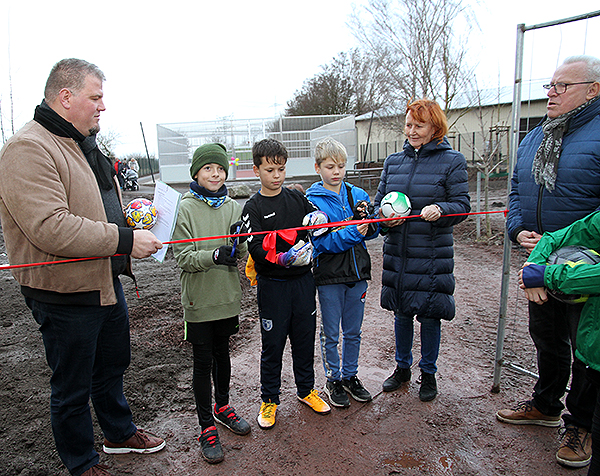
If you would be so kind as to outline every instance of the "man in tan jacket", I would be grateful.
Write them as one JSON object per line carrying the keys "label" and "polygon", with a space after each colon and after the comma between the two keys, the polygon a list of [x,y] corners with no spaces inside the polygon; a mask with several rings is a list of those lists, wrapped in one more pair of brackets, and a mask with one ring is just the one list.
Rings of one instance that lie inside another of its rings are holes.
{"label": "man in tan jacket", "polygon": [[[130,361],[129,323],[127,307],[119,278],[119,274],[130,274],[130,257],[146,258],[162,247],[162,243],[149,231],[126,228],[120,194],[111,161],[100,152],[94,139],[99,129],[100,112],[105,111],[102,88],[104,75],[95,65],[79,59],[64,59],[54,66],[47,80],[44,100],[36,109],[34,118],[9,140],[0,152],[0,216],[9,260],[12,265],[53,261],[59,264],[14,269],[13,274],[41,331],[49,365],[52,369],[51,390],[51,421],[58,454],[73,476],[109,475],[94,448],[94,437],[89,402],[90,396],[105,438],[103,450],[107,453],[151,453],[164,448],[165,441],[136,428],[132,421],[132,414],[123,393],[123,375]],[[105,258],[60,264],[60,260],[88,257]]]}

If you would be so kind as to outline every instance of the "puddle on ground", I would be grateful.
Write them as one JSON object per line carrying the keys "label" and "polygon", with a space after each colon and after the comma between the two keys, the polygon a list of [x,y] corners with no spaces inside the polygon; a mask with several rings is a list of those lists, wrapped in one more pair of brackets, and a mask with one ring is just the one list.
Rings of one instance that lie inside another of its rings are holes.
{"label": "puddle on ground", "polygon": [[411,455],[407,454],[402,454],[399,459],[394,459],[388,458],[383,460],[384,464],[385,464],[397,467],[408,468],[413,468],[423,466],[425,465],[425,461],[418,459]]}
{"label": "puddle on ground", "polygon": [[[428,466],[432,466],[432,461],[428,462],[413,455],[402,453],[398,459],[387,458],[383,460],[384,464],[400,468],[404,468],[408,469],[413,468],[424,468]],[[453,465],[453,461],[449,456],[444,456],[439,459],[439,466],[445,470],[451,469]]]}

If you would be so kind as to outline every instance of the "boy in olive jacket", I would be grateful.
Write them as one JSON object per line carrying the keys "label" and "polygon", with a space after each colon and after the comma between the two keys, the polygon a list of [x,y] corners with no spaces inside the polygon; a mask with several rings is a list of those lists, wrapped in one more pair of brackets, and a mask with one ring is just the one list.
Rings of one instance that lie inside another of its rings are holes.
{"label": "boy in olive jacket", "polygon": [[[199,440],[201,444],[203,457],[210,463],[219,463],[224,457],[215,424],[215,420],[241,436],[250,433],[250,425],[237,415],[233,407],[229,406],[229,388],[231,372],[229,349],[229,336],[238,332],[241,294],[240,279],[236,259],[246,254],[247,244],[242,242],[234,249],[227,238],[173,244],[174,255],[181,270],[180,278],[182,289],[181,298],[184,311],[185,339],[192,344],[194,360],[193,385],[199,422],[202,430]],[[241,205],[227,196],[226,180],[229,165],[225,147],[220,143],[202,145],[194,153],[190,173],[193,180],[189,191],[182,198],[173,240],[181,240],[211,236],[219,236],[236,233],[241,213]],[[211,376],[215,389],[215,404],[212,409]]]}

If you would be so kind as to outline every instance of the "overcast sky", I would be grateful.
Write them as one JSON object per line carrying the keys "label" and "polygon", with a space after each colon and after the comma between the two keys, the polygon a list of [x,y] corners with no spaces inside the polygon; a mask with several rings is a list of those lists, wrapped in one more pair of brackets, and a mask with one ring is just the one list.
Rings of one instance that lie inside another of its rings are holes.
{"label": "overcast sky", "polygon": [[[150,153],[156,153],[156,123],[216,120],[227,115],[238,119],[272,117],[278,115],[306,79],[319,72],[319,66],[327,63],[340,52],[357,46],[347,23],[349,14],[368,0],[308,0],[293,2],[271,0],[206,2],[148,2],[107,0],[100,2],[29,0],[3,0],[0,4],[0,96],[4,131],[11,135],[10,82],[16,130],[31,119],[35,106],[41,102],[45,82],[52,65],[64,57],[79,57],[97,64],[107,77],[104,87],[106,110],[101,117],[101,127],[119,135],[118,154],[145,151],[140,127],[142,121]],[[482,88],[512,85],[514,74],[516,27],[519,22],[531,25],[572,16],[600,9],[597,0],[497,1],[469,0],[480,27],[471,33],[469,62],[477,67],[478,84]],[[567,26],[549,28],[526,34],[524,76],[536,79],[549,78],[565,56],[585,53],[600,57],[600,17]]]}

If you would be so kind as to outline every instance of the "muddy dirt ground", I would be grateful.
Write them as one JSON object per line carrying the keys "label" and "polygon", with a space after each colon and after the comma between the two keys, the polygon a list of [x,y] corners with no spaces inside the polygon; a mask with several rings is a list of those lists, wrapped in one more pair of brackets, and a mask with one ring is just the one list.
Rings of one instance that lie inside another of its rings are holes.
{"label": "muddy dirt ground", "polygon": [[[269,431],[260,430],[255,420],[260,403],[259,376],[260,336],[255,294],[245,278],[240,279],[244,289],[240,333],[231,340],[233,371],[230,403],[250,422],[253,431],[246,437],[237,436],[220,426],[219,430],[226,461],[213,467],[203,461],[197,440],[198,426],[191,386],[191,347],[184,341],[178,272],[171,251],[162,265],[150,258],[133,263],[141,298],[137,297],[129,278],[122,279],[131,311],[132,363],[125,377],[125,390],[137,425],[167,439],[166,449],[154,455],[100,455],[114,475],[351,475],[585,475],[586,469],[571,470],[560,467],[553,459],[560,440],[558,429],[504,425],[495,420],[495,411],[529,397],[534,379],[506,365],[502,372],[500,393],[491,393],[499,309],[502,262],[502,213],[492,216],[494,237],[485,243],[475,242],[473,217],[455,228],[455,261],[457,318],[443,323],[438,379],[439,395],[433,402],[423,403],[418,400],[418,325],[415,338],[415,360],[412,383],[393,393],[381,393],[381,384],[394,368],[393,314],[379,307],[382,238],[369,242],[374,277],[368,293],[358,374],[375,399],[365,404],[355,402],[346,410],[333,409],[330,415],[319,416],[296,400],[288,345],[285,356],[281,402],[275,427]],[[54,447],[49,418],[50,372],[46,365],[41,337],[10,272],[0,271],[1,302],[0,307],[0,476],[67,476]],[[536,373],[534,349],[527,332],[526,301],[518,291],[514,276],[525,257],[514,251],[505,345],[505,361]],[[325,383],[320,354],[315,346],[315,372],[318,389]],[[491,203],[491,209],[502,210],[506,204],[500,185],[497,200]],[[97,450],[101,451],[102,433],[96,424]]]}

